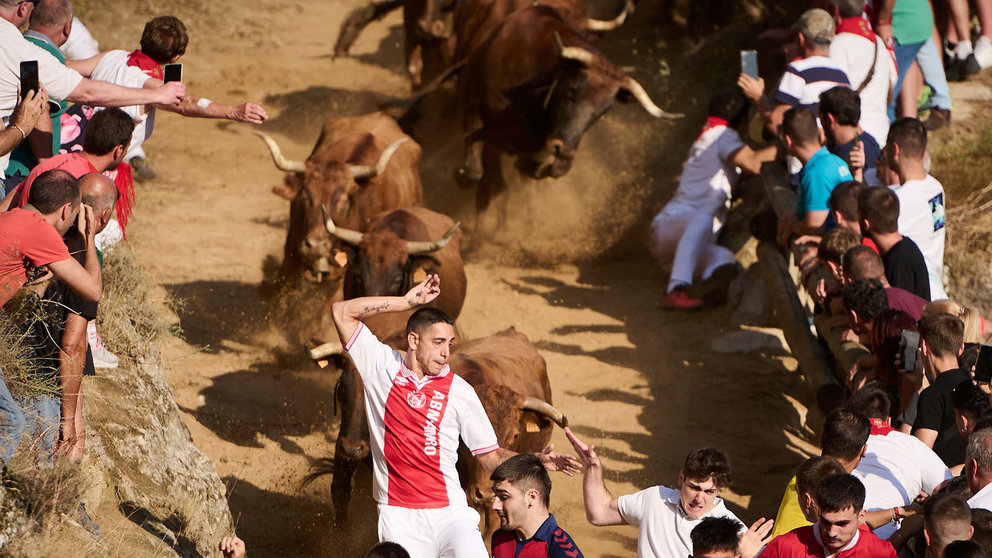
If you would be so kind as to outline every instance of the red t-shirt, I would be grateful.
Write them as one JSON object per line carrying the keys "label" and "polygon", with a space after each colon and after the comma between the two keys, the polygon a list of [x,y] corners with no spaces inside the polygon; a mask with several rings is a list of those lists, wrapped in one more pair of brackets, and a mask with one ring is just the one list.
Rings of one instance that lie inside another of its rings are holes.
{"label": "red t-shirt", "polygon": [[26,274],[28,267],[37,267],[70,258],[67,247],[55,228],[50,225],[37,211],[15,208],[7,212],[0,213],[0,305],[5,304],[21,287],[27,280]]}
{"label": "red t-shirt", "polygon": [[23,182],[17,188],[16,207],[24,207],[28,202],[31,186],[36,178],[44,172],[55,169],[64,170],[77,179],[87,174],[99,172],[85,157],[76,152],[70,153],[56,155],[35,166]]}
{"label": "red t-shirt", "polygon": [[[812,525],[798,528],[788,533],[779,536],[772,540],[761,554],[762,558],[824,558],[826,551],[818,541],[814,532],[816,525]],[[851,548],[837,553],[833,558],[897,558],[897,554],[891,544],[887,541],[882,540],[873,534],[867,526],[863,524],[859,528],[857,543]]]}

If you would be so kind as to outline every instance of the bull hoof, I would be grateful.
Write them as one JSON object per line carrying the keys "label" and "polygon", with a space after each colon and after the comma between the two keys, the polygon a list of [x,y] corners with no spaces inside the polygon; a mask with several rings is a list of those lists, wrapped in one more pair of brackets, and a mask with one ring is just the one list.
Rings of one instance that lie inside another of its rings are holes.
{"label": "bull hoof", "polygon": [[481,179],[481,173],[474,173],[465,167],[461,167],[456,170],[455,177],[456,181],[461,188],[469,190],[477,188],[478,183]]}

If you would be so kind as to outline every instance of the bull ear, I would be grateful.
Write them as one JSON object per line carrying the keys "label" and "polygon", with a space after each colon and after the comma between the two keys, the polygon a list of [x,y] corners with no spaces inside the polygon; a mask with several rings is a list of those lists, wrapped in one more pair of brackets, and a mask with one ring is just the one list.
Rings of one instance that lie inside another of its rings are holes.
{"label": "bull ear", "polygon": [[291,202],[299,193],[302,189],[302,182],[297,174],[288,174],[285,175],[283,184],[272,188],[272,192],[278,196]]}
{"label": "bull ear", "polygon": [[335,249],[331,261],[335,263],[340,269],[346,267],[350,259],[348,251],[339,249]]}
{"label": "bull ear", "polygon": [[419,284],[429,274],[436,273],[441,266],[440,260],[431,255],[427,254],[412,258],[408,261],[407,270],[408,287]]}

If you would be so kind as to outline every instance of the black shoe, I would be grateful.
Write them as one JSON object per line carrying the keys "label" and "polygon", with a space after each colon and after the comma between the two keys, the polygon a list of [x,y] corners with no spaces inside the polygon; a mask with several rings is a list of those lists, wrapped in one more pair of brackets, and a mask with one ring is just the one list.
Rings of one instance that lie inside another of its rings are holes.
{"label": "black shoe", "polygon": [[963,72],[965,76],[971,75],[980,72],[981,68],[974,53],[971,53],[963,63]]}
{"label": "black shoe", "polygon": [[945,77],[948,82],[961,82],[964,78],[963,63],[957,59],[952,57],[950,61],[945,66]]}
{"label": "black shoe", "polygon": [[950,110],[934,107],[930,109],[928,118],[922,123],[927,130],[933,131],[950,125],[951,119],[951,112]]}

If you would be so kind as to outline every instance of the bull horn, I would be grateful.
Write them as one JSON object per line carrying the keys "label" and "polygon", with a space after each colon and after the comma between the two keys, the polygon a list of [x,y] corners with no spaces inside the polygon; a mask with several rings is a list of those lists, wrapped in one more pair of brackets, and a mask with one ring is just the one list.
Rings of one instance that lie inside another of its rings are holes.
{"label": "bull horn", "polygon": [[410,138],[404,137],[395,141],[384,149],[375,165],[352,165],[350,169],[355,179],[361,179],[372,178],[381,174],[385,169],[389,161],[402,143],[406,142]]}
{"label": "bull horn", "polygon": [[670,119],[676,119],[684,117],[684,114],[678,113],[669,113],[663,110],[654,104],[642,86],[635,80],[631,77],[628,77],[626,83],[622,86],[629,91],[648,113],[655,117]]}
{"label": "bull horn", "polygon": [[356,231],[335,226],[332,219],[328,214],[326,206],[322,205],[321,208],[324,219],[325,228],[329,234],[349,244],[356,246],[360,244],[364,236],[363,233]]}
{"label": "bull horn", "polygon": [[460,222],[456,222],[440,239],[433,241],[406,241],[407,253],[412,256],[424,254],[436,251],[442,249],[448,244],[460,225]]}
{"label": "bull horn", "polygon": [[627,17],[633,10],[634,6],[633,3],[628,1],[623,10],[617,17],[611,20],[600,20],[588,18],[586,27],[588,31],[597,33],[608,32],[616,29],[622,25]]}
{"label": "bull horn", "polygon": [[555,46],[559,56],[566,59],[576,60],[587,66],[591,66],[594,62],[594,55],[588,51],[580,47],[569,46],[565,46],[559,34],[556,30],[554,33]]}
{"label": "bull horn", "polygon": [[567,417],[550,404],[542,400],[529,396],[525,398],[521,409],[534,411],[544,415],[552,420],[562,428],[568,425]]}
{"label": "bull horn", "polygon": [[283,156],[279,147],[275,141],[269,136],[263,132],[255,130],[253,133],[260,137],[268,147],[273,160],[277,168],[286,172],[302,173],[306,170],[305,163],[301,161],[288,160]]}

